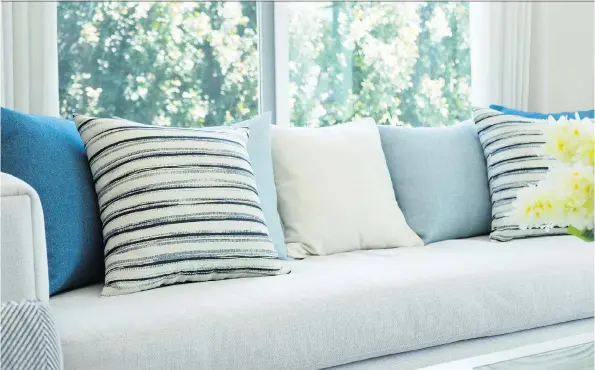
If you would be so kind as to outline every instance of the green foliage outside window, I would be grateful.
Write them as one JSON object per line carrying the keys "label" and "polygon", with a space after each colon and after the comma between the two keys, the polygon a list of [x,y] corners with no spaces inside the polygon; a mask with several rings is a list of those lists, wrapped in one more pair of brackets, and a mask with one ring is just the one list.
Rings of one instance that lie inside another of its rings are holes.
{"label": "green foliage outside window", "polygon": [[[253,2],[192,2],[170,3],[98,2],[61,2],[58,6],[59,41],[60,109],[65,116],[74,112],[107,117],[116,116],[141,122],[180,127],[196,127],[217,125],[243,120],[258,114],[258,45],[257,4]],[[313,3],[289,3],[289,62],[291,124],[298,126],[327,126],[370,115],[380,124],[423,126],[448,125],[469,117],[470,74],[467,3],[403,3],[353,2]]]}
{"label": "green foliage outside window", "polygon": [[325,126],[371,116],[380,124],[423,126],[447,125],[470,118],[470,69],[468,3],[408,2],[329,2],[325,3],[292,3],[290,14],[290,90],[292,110],[292,124],[300,126]]}
{"label": "green foliage outside window", "polygon": [[200,2],[153,3],[115,2],[62,2],[58,4],[59,44],[60,102],[61,114],[66,115],[76,112],[109,117],[116,116],[141,122],[167,126],[186,127],[210,126],[251,117],[258,112],[258,63],[255,3],[221,2],[216,3]]}

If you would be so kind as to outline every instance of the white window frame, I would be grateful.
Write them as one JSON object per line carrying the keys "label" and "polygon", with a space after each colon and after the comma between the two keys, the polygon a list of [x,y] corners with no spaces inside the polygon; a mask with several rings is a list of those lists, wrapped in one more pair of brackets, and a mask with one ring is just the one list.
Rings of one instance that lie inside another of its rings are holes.
{"label": "white window frame", "polygon": [[289,44],[287,8],[287,3],[274,1],[257,3],[257,20],[259,39],[259,112],[272,112],[273,118],[273,124],[286,127],[290,126],[289,87]]}
{"label": "white window frame", "polygon": [[[272,112],[272,123],[284,127],[289,127],[291,122],[291,114],[289,88],[290,84],[289,67],[289,29],[288,25],[289,3],[285,0],[259,1],[257,3],[257,22],[259,38],[259,113]],[[307,0],[292,0],[296,1],[309,1]]]}

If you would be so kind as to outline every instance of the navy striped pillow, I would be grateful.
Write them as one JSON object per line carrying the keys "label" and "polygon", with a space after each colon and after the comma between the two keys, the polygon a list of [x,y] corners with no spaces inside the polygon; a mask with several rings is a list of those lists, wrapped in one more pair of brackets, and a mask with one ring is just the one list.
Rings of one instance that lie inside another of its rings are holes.
{"label": "navy striped pillow", "polygon": [[139,124],[123,120],[93,118],[78,115],[74,118],[85,146],[97,194],[105,247],[105,286],[101,295],[108,296],[141,291],[175,283],[282,274],[290,272],[278,259],[264,218],[247,149],[248,128],[223,127],[199,129],[167,128]]}
{"label": "navy striped pillow", "polygon": [[480,141],[486,158],[492,206],[492,221],[490,238],[499,241],[508,241],[513,239],[536,236],[557,235],[566,234],[566,228],[555,227],[548,231],[541,229],[531,229],[521,230],[519,226],[510,215],[513,210],[512,203],[516,198],[518,190],[524,187],[535,184],[544,178],[550,166],[554,163],[554,159],[539,153],[545,142],[542,130],[547,121],[543,120],[526,118],[507,114],[487,108],[473,108],[473,116]]}

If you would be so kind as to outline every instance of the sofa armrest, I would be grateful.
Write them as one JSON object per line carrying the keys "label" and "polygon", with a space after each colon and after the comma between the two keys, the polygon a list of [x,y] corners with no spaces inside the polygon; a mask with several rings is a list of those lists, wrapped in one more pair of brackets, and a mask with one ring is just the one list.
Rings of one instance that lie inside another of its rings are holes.
{"label": "sofa armrest", "polygon": [[49,303],[49,286],[46,241],[43,212],[38,194],[32,187],[15,177],[4,173],[0,173],[0,249],[1,271],[1,300],[4,302],[13,300],[34,299]]}

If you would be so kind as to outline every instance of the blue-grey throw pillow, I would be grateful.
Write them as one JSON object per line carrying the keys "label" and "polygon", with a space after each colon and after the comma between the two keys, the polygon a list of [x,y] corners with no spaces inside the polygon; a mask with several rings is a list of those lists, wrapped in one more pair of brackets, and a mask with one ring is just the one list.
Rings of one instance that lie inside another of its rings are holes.
{"label": "blue-grey throw pillow", "polygon": [[102,231],[94,186],[83,143],[73,122],[68,120],[57,118],[29,115],[1,108],[1,171],[12,175],[24,181],[33,187],[39,195],[43,208],[45,223],[50,291],[51,295],[102,281],[104,274]]}
{"label": "blue-grey throw pillow", "polygon": [[414,128],[379,126],[381,141],[394,189],[396,198],[408,224],[423,240],[426,244],[443,240],[470,237],[480,235],[489,234],[491,223],[491,206],[486,165],[481,144],[473,125],[465,124],[441,128]]}
{"label": "blue-grey throw pillow", "polygon": [[546,113],[530,112],[523,111],[509,108],[498,105],[490,105],[489,108],[509,115],[514,115],[523,117],[527,118],[538,119],[547,119],[550,115],[554,117],[554,119],[558,119],[562,116],[566,116],[570,118],[574,118],[576,113],[578,113],[580,118],[595,118],[595,110],[589,110],[573,112]]}
{"label": "blue-grey throw pillow", "polygon": [[277,192],[274,180],[274,176],[271,151],[271,136],[270,131],[271,113],[267,112],[253,119],[236,124],[235,126],[250,128],[250,135],[247,148],[253,169],[263,211],[270,236],[280,259],[288,260],[280,217],[277,208]]}

